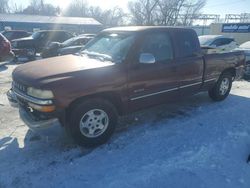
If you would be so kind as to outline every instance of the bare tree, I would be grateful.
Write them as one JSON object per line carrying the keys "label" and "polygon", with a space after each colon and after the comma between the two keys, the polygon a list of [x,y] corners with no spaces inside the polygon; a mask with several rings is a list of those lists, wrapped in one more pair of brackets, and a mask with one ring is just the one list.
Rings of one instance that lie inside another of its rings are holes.
{"label": "bare tree", "polygon": [[186,25],[191,25],[199,12],[204,6],[207,0],[135,0],[137,1],[132,1],[128,3],[128,7],[132,17],[132,22],[137,25],[181,25],[179,24]]}
{"label": "bare tree", "polygon": [[130,11],[133,16],[133,22],[134,22],[139,25],[153,25],[154,23],[154,11],[159,1],[160,0],[138,0],[135,2],[129,2],[128,7]]}
{"label": "bare tree", "polygon": [[90,17],[94,18],[105,26],[109,27],[110,26],[114,26],[121,25],[124,23],[124,19],[126,15],[121,8],[117,7],[107,10],[103,10],[99,7],[93,6],[88,6],[87,2],[83,0],[76,0],[78,1],[71,2],[71,3],[68,7],[64,15],[69,16],[86,17]]}
{"label": "bare tree", "polygon": [[77,17],[87,17],[88,15],[88,4],[86,0],[74,0],[76,1],[72,1],[69,5],[65,13],[66,16]]}
{"label": "bare tree", "polygon": [[60,14],[60,10],[59,6],[57,7],[53,6],[52,4],[48,4],[44,3],[44,0],[31,0],[29,5],[25,8],[22,10],[18,10],[14,12],[16,13],[31,14],[38,15],[55,16]]}
{"label": "bare tree", "polygon": [[9,0],[0,0],[0,13],[9,13],[10,12],[9,5]]}
{"label": "bare tree", "polygon": [[198,0],[191,2],[187,2],[184,4],[182,14],[180,19],[180,25],[186,26],[190,26],[192,25],[194,20],[198,18],[200,14],[200,10],[205,6],[206,0]]}
{"label": "bare tree", "polygon": [[183,6],[185,0],[167,0],[169,1],[164,0],[160,0],[158,3],[157,10],[158,8],[158,17],[156,21],[157,25],[175,25],[178,19],[178,17],[180,13],[181,9]]}

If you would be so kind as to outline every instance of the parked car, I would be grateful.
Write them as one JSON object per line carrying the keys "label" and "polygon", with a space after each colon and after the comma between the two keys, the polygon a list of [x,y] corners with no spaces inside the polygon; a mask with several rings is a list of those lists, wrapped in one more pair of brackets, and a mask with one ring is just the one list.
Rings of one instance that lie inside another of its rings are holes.
{"label": "parked car", "polygon": [[64,55],[71,54],[78,52],[84,45],[92,39],[94,38],[93,36],[79,35],[79,36],[71,38],[63,42],[64,43],[54,42],[50,43],[43,51],[41,55],[44,58],[52,57],[60,55]]}
{"label": "parked car", "polygon": [[232,38],[221,35],[202,35],[204,36],[199,36],[200,45],[204,47],[211,47],[212,50],[213,48],[213,52],[217,52],[217,53],[221,52],[225,52],[230,51],[238,47],[238,46],[234,39]]}
{"label": "parked car", "polygon": [[0,33],[0,62],[5,61],[11,60],[14,56],[14,55],[11,49],[11,45],[9,41]]}
{"label": "parked car", "polygon": [[12,40],[21,38],[28,37],[32,35],[32,33],[26,31],[20,30],[9,30],[7,31],[3,31],[2,34],[3,35],[10,41],[12,41]]}
{"label": "parked car", "polygon": [[68,39],[73,37],[73,34],[70,33],[65,31],[49,30],[45,30],[47,31],[39,31],[32,34],[32,36],[24,38],[17,39],[12,41],[12,43],[13,51],[17,57],[29,57],[27,58],[32,59],[35,57],[36,53],[41,53],[44,48],[47,45],[51,42],[62,42]]}
{"label": "parked car", "polygon": [[246,57],[246,61],[245,74],[244,76],[247,78],[250,78],[250,41],[248,41],[244,43],[239,46],[239,48],[234,49],[237,51],[244,51]]}
{"label": "parked car", "polygon": [[61,123],[78,144],[86,146],[94,146],[104,143],[110,138],[116,127],[118,115],[122,115],[170,101],[175,100],[204,91],[208,91],[210,97],[216,101],[223,101],[229,94],[233,80],[241,77],[244,71],[245,57],[243,51],[217,54],[202,54],[198,38],[196,32],[192,29],[168,27],[122,27],[108,29],[103,31],[84,47],[81,53],[72,55],[62,56],[41,60],[22,65],[16,68],[13,73],[13,80],[12,89],[6,93],[12,106],[19,106],[20,117],[33,131],[42,132],[54,129]]}

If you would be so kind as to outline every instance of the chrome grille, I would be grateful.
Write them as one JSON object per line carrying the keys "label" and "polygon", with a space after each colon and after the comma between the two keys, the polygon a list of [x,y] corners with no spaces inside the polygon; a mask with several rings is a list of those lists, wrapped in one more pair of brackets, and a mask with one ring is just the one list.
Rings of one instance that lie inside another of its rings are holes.
{"label": "chrome grille", "polygon": [[13,81],[12,84],[12,88],[16,91],[22,92],[23,93],[27,93],[27,87],[22,84],[18,83],[20,82]]}

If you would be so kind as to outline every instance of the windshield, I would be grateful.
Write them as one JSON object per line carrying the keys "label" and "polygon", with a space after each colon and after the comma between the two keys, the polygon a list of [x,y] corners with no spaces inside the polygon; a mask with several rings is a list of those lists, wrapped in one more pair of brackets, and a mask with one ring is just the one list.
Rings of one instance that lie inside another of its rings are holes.
{"label": "windshield", "polygon": [[242,48],[250,48],[250,41],[249,41],[247,42],[246,42],[240,45],[239,47]]}
{"label": "windshield", "polygon": [[205,36],[199,36],[199,41],[201,46],[209,46],[212,42],[214,38],[213,37]]}
{"label": "windshield", "polygon": [[130,48],[134,41],[134,34],[130,33],[105,33],[100,35],[95,38],[85,46],[81,52],[83,54],[85,54],[89,56],[89,57],[98,58],[100,59],[112,61],[117,63],[122,62],[125,58]]}

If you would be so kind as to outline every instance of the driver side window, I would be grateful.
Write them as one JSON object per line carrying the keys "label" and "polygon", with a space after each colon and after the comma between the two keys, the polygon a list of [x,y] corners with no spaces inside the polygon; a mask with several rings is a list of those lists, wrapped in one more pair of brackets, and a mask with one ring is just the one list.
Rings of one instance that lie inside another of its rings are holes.
{"label": "driver side window", "polygon": [[164,63],[168,61],[173,59],[173,51],[170,36],[167,34],[169,33],[161,32],[157,32],[155,33],[147,34],[144,39],[145,40],[142,45],[140,52],[141,53],[148,53],[152,54],[155,58],[156,62],[162,62]]}

